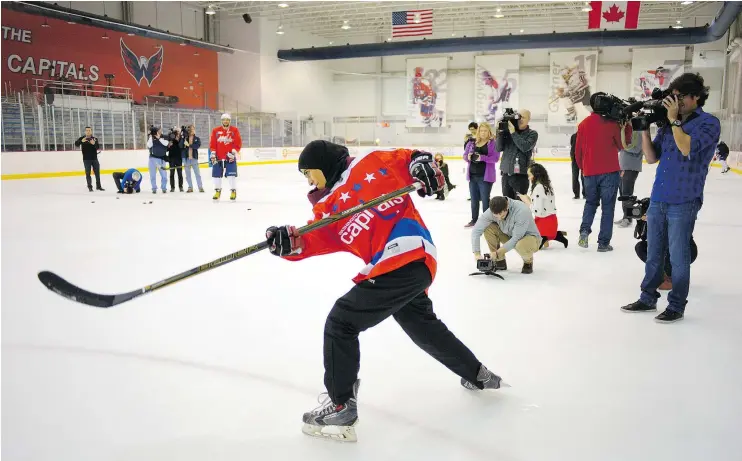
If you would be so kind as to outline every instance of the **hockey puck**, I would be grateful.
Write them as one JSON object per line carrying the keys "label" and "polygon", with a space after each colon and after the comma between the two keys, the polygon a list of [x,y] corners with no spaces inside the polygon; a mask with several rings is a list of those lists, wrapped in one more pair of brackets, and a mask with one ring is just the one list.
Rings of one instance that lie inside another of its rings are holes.
{"label": "hockey puck", "polygon": [[91,203],[95,203],[95,201],[91,201]]}
{"label": "hockey puck", "polygon": [[141,202],[146,205],[147,204],[146,200],[145,202]]}
{"label": "hockey puck", "polygon": [[152,204],[153,202],[154,201],[149,201],[149,204]]}
{"label": "hockey puck", "polygon": [[248,208],[247,211],[251,211],[251,208]]}

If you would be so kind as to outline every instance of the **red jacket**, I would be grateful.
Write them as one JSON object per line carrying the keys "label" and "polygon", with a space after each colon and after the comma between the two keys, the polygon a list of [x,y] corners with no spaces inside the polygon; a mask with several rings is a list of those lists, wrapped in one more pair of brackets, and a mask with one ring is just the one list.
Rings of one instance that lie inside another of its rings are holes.
{"label": "red jacket", "polygon": [[214,128],[212,131],[209,144],[210,151],[215,154],[218,160],[227,160],[227,154],[233,150],[239,153],[242,146],[242,140],[238,129],[234,126],[229,126],[227,129],[220,125]]}
{"label": "red jacket", "polygon": [[[605,118],[593,112],[578,125],[575,147],[575,159],[584,176],[592,176],[620,171],[618,156],[618,151],[623,149],[621,141],[621,130],[618,123]],[[627,130],[629,141],[631,137],[630,126]]]}
{"label": "red jacket", "polygon": [[[348,252],[362,259],[366,265],[353,280],[357,283],[397,269],[415,260],[424,260],[434,279],[437,267],[436,250],[429,232],[409,195],[387,201],[376,207],[357,213],[351,217],[302,236],[303,246],[299,254],[285,256],[290,260],[298,260],[313,256],[338,252]],[[399,149],[391,151],[376,151],[354,158],[339,180],[328,193],[315,204],[313,209],[315,220],[340,212],[377,197],[412,184],[414,180],[408,170],[412,150]]]}

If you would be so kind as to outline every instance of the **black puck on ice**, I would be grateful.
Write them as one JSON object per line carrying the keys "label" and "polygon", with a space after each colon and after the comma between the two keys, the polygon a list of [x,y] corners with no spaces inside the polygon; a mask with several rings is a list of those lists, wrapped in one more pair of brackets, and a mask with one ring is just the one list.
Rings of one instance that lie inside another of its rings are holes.
{"label": "black puck on ice", "polygon": [[91,203],[95,203],[95,201],[91,201]]}
{"label": "black puck on ice", "polygon": [[247,211],[251,211],[251,208],[248,208]]}
{"label": "black puck on ice", "polygon": [[149,201],[149,204],[152,204],[153,202],[154,201]]}

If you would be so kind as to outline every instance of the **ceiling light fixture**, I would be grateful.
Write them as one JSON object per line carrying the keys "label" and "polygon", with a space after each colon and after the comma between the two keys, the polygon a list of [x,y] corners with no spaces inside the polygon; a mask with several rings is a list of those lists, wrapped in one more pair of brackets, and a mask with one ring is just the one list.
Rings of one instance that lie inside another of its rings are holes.
{"label": "ceiling light fixture", "polygon": [[582,11],[585,12],[590,12],[592,11],[592,7],[589,2],[585,2],[584,6],[582,7]]}
{"label": "ceiling light fixture", "polygon": [[694,2],[691,0],[687,0],[682,2],[681,1],[681,5],[686,6],[691,4]]}
{"label": "ceiling light fixture", "polygon": [[347,20],[344,20],[343,22],[343,26],[342,24],[341,29],[346,30],[350,29],[352,27],[349,25]]}
{"label": "ceiling light fixture", "polygon": [[334,42],[333,41],[329,41],[329,45],[333,45]]}
{"label": "ceiling light fixture", "polygon": [[134,36],[136,35],[132,32],[128,32],[127,35],[130,36]]}
{"label": "ceiling light fixture", "polygon": [[681,22],[681,20],[676,20],[676,24],[671,27],[675,29],[679,29],[683,28],[683,26]]}
{"label": "ceiling light fixture", "polygon": [[419,24],[421,21],[421,17],[420,13],[416,13],[414,14],[414,18],[413,20],[415,24]]}
{"label": "ceiling light fixture", "polygon": [[452,32],[451,36],[454,37],[456,36],[456,33],[454,32]]}
{"label": "ceiling light fixture", "polygon": [[279,3],[277,6],[280,8],[287,8],[289,5],[286,3]]}
{"label": "ceiling light fixture", "polygon": [[46,28],[52,27],[48,24],[46,17],[44,20],[44,22],[41,26],[41,27]]}
{"label": "ceiling light fixture", "polygon": [[278,35],[283,35],[284,33],[282,24],[279,24],[277,28],[276,33]]}
{"label": "ceiling light fixture", "polygon": [[216,12],[210,4],[205,13],[208,15],[215,15],[216,13]]}
{"label": "ceiling light fixture", "polygon": [[520,29],[519,31],[520,33],[524,33],[524,29]]}
{"label": "ceiling light fixture", "polygon": [[495,13],[494,17],[500,19],[498,18],[502,18],[505,16],[502,12],[502,9],[498,7],[496,10],[496,15]]}
{"label": "ceiling light fixture", "polygon": [[100,38],[107,40],[110,38],[107,34],[107,32],[104,32],[104,35]]}

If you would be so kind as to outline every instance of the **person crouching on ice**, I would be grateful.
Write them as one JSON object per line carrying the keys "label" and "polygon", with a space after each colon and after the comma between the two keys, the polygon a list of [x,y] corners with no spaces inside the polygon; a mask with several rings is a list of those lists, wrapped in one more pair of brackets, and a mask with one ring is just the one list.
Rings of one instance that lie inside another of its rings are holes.
{"label": "person crouching on ice", "polygon": [[231,125],[231,117],[228,113],[224,113],[221,117],[221,121],[222,125],[214,128],[211,134],[209,146],[210,154],[210,160],[212,164],[212,176],[215,187],[215,193],[212,200],[219,200],[221,193],[221,185],[222,177],[226,176],[229,181],[231,191],[230,200],[236,200],[237,156],[242,146],[242,142],[239,130],[235,127]]}
{"label": "person crouching on ice", "polygon": [[[357,376],[360,365],[359,334],[392,316],[414,343],[461,378],[461,384],[469,390],[496,389],[505,386],[500,377],[489,371],[459,339],[437,318],[427,293],[436,273],[436,250],[432,238],[410,196],[405,195],[358,213],[346,219],[300,236],[295,226],[274,226],[267,229],[266,238],[271,253],[291,261],[337,252],[349,252],[362,259],[365,265],[354,279],[355,286],[335,303],[327,318],[324,331],[324,382],[328,396],[318,408],[303,414],[304,434],[344,441],[356,441],[354,426],[358,421],[357,398],[360,381]],[[310,142],[303,150],[298,161],[299,170],[314,188],[308,195],[316,221],[420,181],[425,187],[417,192],[422,196],[432,196],[444,186],[443,175],[430,153],[404,149],[376,151],[351,159],[345,146],[319,140]]]}
{"label": "person crouching on ice", "polygon": [[132,168],[124,172],[114,172],[112,176],[116,185],[119,194],[130,194],[134,192],[139,193],[140,191],[140,184],[142,179],[142,175],[137,169]]}

